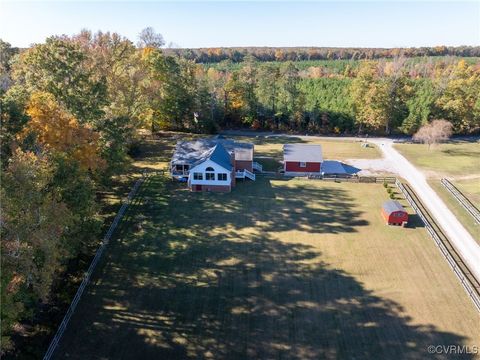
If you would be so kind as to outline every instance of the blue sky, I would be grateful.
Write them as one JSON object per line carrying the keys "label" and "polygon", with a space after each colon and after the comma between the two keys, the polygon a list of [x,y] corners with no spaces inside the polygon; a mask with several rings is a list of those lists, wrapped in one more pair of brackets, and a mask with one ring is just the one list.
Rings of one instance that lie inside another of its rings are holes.
{"label": "blue sky", "polygon": [[73,1],[33,2],[0,0],[0,37],[14,46],[25,47],[32,43],[43,42],[47,36],[58,34],[75,34],[85,27],[91,30],[116,31],[136,42],[138,32],[149,25],[162,34],[167,42],[173,42],[183,47],[252,46],[285,46],[394,47],[448,45],[480,45],[480,0],[467,2],[425,1],[382,1],[327,2],[323,1],[296,2],[282,1],[278,2],[270,1],[259,2],[247,1],[234,2],[222,1],[207,2],[199,1],[190,2],[184,1],[170,2],[154,1],[140,2],[124,1],[120,2],[108,1],[98,2],[94,1],[78,2]]}

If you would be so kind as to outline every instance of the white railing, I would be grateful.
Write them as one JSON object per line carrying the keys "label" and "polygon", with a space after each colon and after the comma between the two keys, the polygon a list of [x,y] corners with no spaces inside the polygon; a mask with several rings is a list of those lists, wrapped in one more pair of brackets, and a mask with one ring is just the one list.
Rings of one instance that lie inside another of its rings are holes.
{"label": "white railing", "polygon": [[459,190],[447,179],[444,178],[440,180],[442,184],[455,198],[465,209],[474,219],[477,224],[480,224],[480,212],[463,193]]}
{"label": "white railing", "polygon": [[136,181],[130,192],[119,210],[107,232],[88,269],[84,275],[83,279],[62,321],[43,358],[43,360],[49,360],[52,356],[76,308],[85,289],[88,284],[92,274],[94,271],[113,233],[120,221],[129,205],[135,196],[139,188],[146,178],[146,174],[143,174],[142,178]]}
{"label": "white railing", "polygon": [[246,169],[244,169],[244,174],[245,174],[244,176],[250,179],[255,181],[256,180],[256,176],[255,174],[251,172]]}
{"label": "white railing", "polygon": [[255,170],[259,172],[263,172],[263,167],[260,163],[256,162],[253,162],[252,165],[253,170]]}
{"label": "white railing", "polygon": [[237,170],[235,173],[235,178],[248,178],[255,181],[256,179],[256,175],[248,170],[246,169],[242,169],[244,170]]}

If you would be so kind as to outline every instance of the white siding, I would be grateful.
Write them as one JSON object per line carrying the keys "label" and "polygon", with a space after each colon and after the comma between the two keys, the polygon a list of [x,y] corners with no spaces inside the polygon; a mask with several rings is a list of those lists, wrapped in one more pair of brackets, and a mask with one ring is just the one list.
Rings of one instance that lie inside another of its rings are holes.
{"label": "white siding", "polygon": [[[218,185],[231,186],[231,171],[224,168],[214,162],[210,160],[206,160],[206,161],[202,163],[191,169],[189,173],[189,183],[192,185]],[[206,180],[206,176],[205,169],[211,166],[214,170],[215,176],[215,180]],[[227,173],[227,181],[218,181],[218,173]],[[194,180],[194,173],[203,173],[203,180]]]}

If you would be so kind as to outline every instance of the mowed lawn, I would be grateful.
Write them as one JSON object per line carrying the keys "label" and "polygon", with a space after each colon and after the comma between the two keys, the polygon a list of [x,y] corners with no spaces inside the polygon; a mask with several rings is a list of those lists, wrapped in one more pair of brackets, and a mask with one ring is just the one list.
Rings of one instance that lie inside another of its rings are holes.
{"label": "mowed lawn", "polygon": [[480,225],[476,224],[473,218],[453,196],[449,191],[445,189],[440,180],[445,177],[449,179],[477,208],[480,208],[480,141],[453,141],[446,143],[433,146],[429,149],[427,145],[419,144],[396,144],[395,147],[410,161],[425,172],[428,178],[429,183],[459,220],[480,244]]}
{"label": "mowed lawn", "polygon": [[[180,184],[156,175],[146,182],[109,246],[107,253],[67,330],[56,354],[56,359],[412,359],[428,358],[427,347],[432,344],[471,345],[480,344],[480,323],[478,313],[424,228],[413,218],[414,228],[389,227],[384,224],[378,209],[388,195],[382,186],[371,184],[339,184],[312,180],[259,178],[256,182],[239,183],[231,194],[191,193]],[[434,358],[448,358],[443,355],[430,356]]]}

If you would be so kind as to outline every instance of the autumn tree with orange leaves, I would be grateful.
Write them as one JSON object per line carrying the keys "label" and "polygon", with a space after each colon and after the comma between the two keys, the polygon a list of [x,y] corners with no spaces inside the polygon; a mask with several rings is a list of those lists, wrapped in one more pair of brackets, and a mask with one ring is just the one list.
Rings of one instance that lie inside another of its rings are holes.
{"label": "autumn tree with orange leaves", "polygon": [[19,140],[24,140],[29,136],[33,136],[38,143],[47,151],[58,152],[64,153],[76,160],[84,169],[97,170],[105,166],[105,161],[100,157],[99,138],[98,133],[94,132],[89,125],[80,125],[76,118],[70,114],[57,103],[51,94],[37,92],[32,94],[28,104],[26,112],[30,116],[30,120],[19,136]]}

